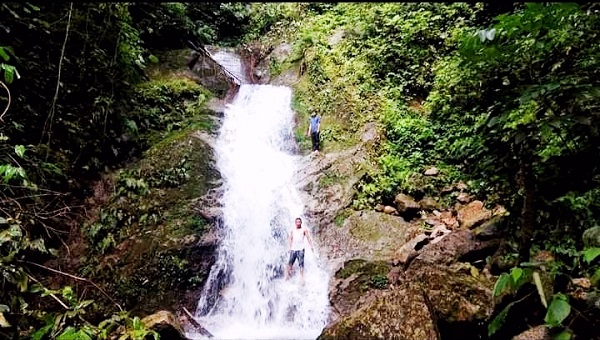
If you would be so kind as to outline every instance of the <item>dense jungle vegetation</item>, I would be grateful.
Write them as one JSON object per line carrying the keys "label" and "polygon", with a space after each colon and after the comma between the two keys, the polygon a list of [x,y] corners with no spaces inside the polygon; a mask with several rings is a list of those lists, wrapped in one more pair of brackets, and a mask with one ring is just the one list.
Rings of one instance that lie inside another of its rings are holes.
{"label": "dense jungle vegetation", "polygon": [[[58,256],[67,256],[63,245],[71,230],[82,228],[92,250],[101,253],[118,242],[120,219],[92,227],[81,225],[84,199],[90,194],[90,185],[103,174],[134,162],[141,154],[173,131],[209,124],[202,120],[203,103],[212,94],[194,82],[166,77],[149,79],[147,70],[161,61],[161,52],[186,48],[186,42],[232,46],[268,46],[283,42],[292,43],[292,53],[283,64],[272,62],[270,70],[274,75],[299,66],[305,75],[295,87],[294,107],[301,118],[316,109],[325,121],[322,135],[326,152],[355,143],[355,134],[367,121],[380,123],[385,137],[359,185],[353,209],[370,209],[379,202],[391,202],[399,191],[417,195],[437,192],[461,179],[489,204],[502,204],[511,212],[500,261],[493,274],[500,275],[494,294],[506,296],[489,326],[490,337],[499,330],[510,308],[518,305],[527,284],[538,285],[540,271],[553,279],[553,294],[547,297],[545,323],[571,334],[571,326],[583,321],[563,293],[565,277],[589,277],[596,295],[600,284],[600,112],[600,39],[600,8],[597,4],[551,3],[504,4],[422,3],[12,3],[0,4],[0,157],[0,336],[68,339],[108,338],[117,333],[124,339],[139,339],[151,334],[125,304],[83,298],[71,279],[57,287],[44,263]],[[124,175],[118,197],[139,195],[151,186],[177,185],[186,170],[176,167],[147,181]],[[431,165],[440,169],[441,176],[427,178],[421,174]],[[551,254],[551,261],[539,262],[533,258],[543,251]]]}

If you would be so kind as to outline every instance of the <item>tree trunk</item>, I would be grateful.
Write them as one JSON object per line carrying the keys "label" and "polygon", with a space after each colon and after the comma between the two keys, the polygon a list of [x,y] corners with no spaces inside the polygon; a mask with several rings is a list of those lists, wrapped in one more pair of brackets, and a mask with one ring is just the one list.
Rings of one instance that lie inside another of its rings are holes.
{"label": "tree trunk", "polygon": [[524,145],[521,155],[519,169],[519,186],[524,195],[523,204],[520,217],[519,254],[519,262],[525,262],[529,261],[533,234],[535,230],[536,214],[535,208],[536,190],[536,179],[533,170],[533,155],[532,148]]}

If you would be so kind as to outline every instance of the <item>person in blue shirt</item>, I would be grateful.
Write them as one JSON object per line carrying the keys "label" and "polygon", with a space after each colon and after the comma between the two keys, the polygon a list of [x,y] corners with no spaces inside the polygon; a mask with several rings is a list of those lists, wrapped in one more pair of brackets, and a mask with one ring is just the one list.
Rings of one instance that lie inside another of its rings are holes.
{"label": "person in blue shirt", "polygon": [[312,146],[312,151],[318,153],[319,151],[319,145],[320,139],[319,141],[320,123],[320,117],[318,116],[317,115],[315,111],[313,111],[310,118],[309,119],[309,124],[307,132],[307,136],[309,135],[311,136]]}

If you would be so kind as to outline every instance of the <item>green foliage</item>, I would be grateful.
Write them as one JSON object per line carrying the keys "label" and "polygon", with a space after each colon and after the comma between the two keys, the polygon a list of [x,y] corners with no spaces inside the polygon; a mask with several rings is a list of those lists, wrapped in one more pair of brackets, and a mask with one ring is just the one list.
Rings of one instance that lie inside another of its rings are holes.
{"label": "green foliage", "polygon": [[[590,177],[574,179],[570,175],[567,184],[559,174],[570,172],[564,168],[579,163],[592,152],[597,132],[593,126],[591,109],[598,97],[593,94],[596,86],[591,79],[590,59],[599,51],[591,42],[598,17],[582,12],[576,4],[528,4],[526,8],[511,15],[500,15],[493,27],[496,33],[482,41],[479,30],[470,35],[464,34],[460,42],[460,52],[439,64],[435,74],[437,79],[426,106],[436,120],[447,123],[441,128],[448,131],[475,123],[472,128],[457,136],[459,141],[468,134],[477,135],[478,139],[462,144],[462,154],[450,155],[456,162],[465,160],[463,156],[470,153],[468,171],[479,176],[497,176],[496,189],[512,196],[511,186],[517,187],[514,179],[519,159],[523,152],[530,149],[535,155],[535,170],[538,178],[542,178],[540,192],[546,200],[555,203],[546,208],[549,212],[561,202],[566,202],[569,187],[581,187],[581,181],[589,182]],[[548,223],[554,224],[554,219],[547,215]],[[572,224],[576,218],[564,223]],[[563,210],[563,215],[573,215]]]}
{"label": "green foliage", "polygon": [[[42,263],[62,245],[72,223],[65,223],[66,215],[81,213],[77,208],[91,180],[95,180],[99,173],[133,160],[155,140],[160,140],[170,132],[190,128],[209,129],[212,122],[206,117],[204,105],[210,94],[191,80],[172,77],[164,77],[141,83],[147,60],[158,61],[147,49],[156,47],[162,39],[172,41],[169,35],[176,34],[182,41],[191,37],[172,32],[192,31],[192,26],[178,25],[188,21],[185,4],[145,4],[122,3],[53,4],[8,3],[0,5],[3,20],[0,26],[0,75],[10,91],[10,105],[0,124],[0,275],[0,297],[0,322],[9,321],[14,327],[9,331],[20,332],[42,323],[37,333],[39,338],[52,334],[51,338],[108,338],[108,333],[99,336],[100,331],[82,319],[86,306],[67,302],[68,310],[60,315],[52,312],[52,304],[37,305],[37,309],[28,310],[32,290],[27,261]],[[123,173],[117,184],[118,197],[132,204],[124,209],[113,206],[101,210],[98,220],[83,228],[90,243],[90,254],[105,254],[128,235],[124,227],[153,225],[162,217],[156,206],[142,201],[152,191],[177,186],[190,179],[191,157],[187,156],[175,165],[137,173]],[[128,327],[132,329],[128,338],[144,339],[145,333],[137,320]],[[1,115],[9,99],[5,90],[0,89]],[[71,301],[62,291],[43,290],[44,294],[60,295],[60,299]],[[124,317],[119,325],[126,326]]]}
{"label": "green foliage", "polygon": [[560,326],[563,321],[567,318],[571,310],[571,306],[568,301],[568,297],[563,294],[555,294],[548,308],[546,315],[544,320],[548,326],[555,327]]}
{"label": "green foliage", "polygon": [[194,24],[194,35],[201,41],[205,43],[233,44],[242,38],[243,34],[248,30],[246,26],[249,24],[250,8],[253,4],[241,3],[225,3],[195,2],[186,4],[186,13],[190,19]]}
{"label": "green foliage", "polygon": [[388,279],[386,275],[376,275],[372,277],[371,278],[369,284],[374,288],[379,289],[383,289],[387,288],[388,283]]}
{"label": "green foliage", "polygon": [[152,336],[155,340],[159,339],[158,333],[147,328],[138,317],[130,317],[128,312],[122,311],[114,314],[109,318],[102,321],[96,326],[85,319],[86,311],[86,307],[92,306],[94,301],[90,300],[80,301],[74,293],[71,287],[67,286],[60,291],[52,291],[38,287],[37,291],[42,292],[41,296],[48,296],[52,294],[60,294],[61,297],[66,300],[70,308],[66,312],[60,313],[51,313],[43,316],[44,326],[29,335],[32,340],[40,340],[48,337],[52,339],[72,340],[95,339],[113,339],[117,337],[124,340],[138,340],[147,339],[147,336]]}
{"label": "green foliage", "polygon": [[254,39],[264,34],[277,23],[281,24],[289,22],[300,18],[300,15],[303,11],[301,4],[291,3],[251,3],[247,11],[248,19],[247,26],[245,27],[246,35],[245,40],[249,40]]}
{"label": "green foliage", "polygon": [[347,218],[351,215],[352,211],[351,209],[345,209],[336,216],[334,220],[334,224],[339,227],[343,225]]}
{"label": "green foliage", "polygon": [[583,258],[585,262],[589,264],[600,255],[600,248],[596,247],[586,249],[583,253]]}

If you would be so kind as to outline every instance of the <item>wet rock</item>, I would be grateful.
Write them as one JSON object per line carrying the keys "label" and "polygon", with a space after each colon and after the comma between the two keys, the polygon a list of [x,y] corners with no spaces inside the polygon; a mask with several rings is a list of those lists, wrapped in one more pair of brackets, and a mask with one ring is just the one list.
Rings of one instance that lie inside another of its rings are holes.
{"label": "wet rock", "polygon": [[341,268],[337,270],[334,276],[335,285],[330,290],[330,298],[333,309],[338,313],[342,315],[348,315],[355,311],[373,298],[381,292],[381,290],[367,290],[366,288],[372,288],[372,279],[375,277],[387,276],[391,268],[390,264],[386,261],[368,261],[361,259],[353,259],[345,262]]}
{"label": "wet rock", "polygon": [[419,201],[419,205],[421,209],[428,210],[433,210],[437,208],[438,204],[438,203],[434,198],[427,196],[425,197]]}
{"label": "wet rock", "polygon": [[445,236],[447,235],[452,231],[448,229],[447,230],[446,225],[442,224],[437,224],[431,231],[430,238],[433,238],[432,239],[431,243],[434,244],[439,242]]}
{"label": "wet rock", "polygon": [[428,169],[424,172],[425,177],[426,176],[436,176],[439,172],[439,171],[436,167],[432,167]]}
{"label": "wet rock", "polygon": [[509,213],[504,207],[500,205],[496,205],[493,209],[492,211],[492,215],[495,216],[508,216],[509,214]]}
{"label": "wet rock", "polygon": [[415,256],[417,251],[419,250],[417,246],[422,244],[424,241],[428,240],[428,236],[424,234],[420,234],[415,237],[400,247],[394,254],[392,261],[393,266],[403,265],[408,262],[410,258]]}
{"label": "wet rock", "polygon": [[434,215],[432,216],[428,216],[423,219],[426,224],[433,226],[440,224],[441,222],[440,218]]}
{"label": "wet rock", "polygon": [[478,227],[473,230],[473,234],[479,239],[483,240],[487,240],[495,238],[500,236],[504,229],[503,227],[506,220],[505,216],[495,216],[490,220],[485,222]]}
{"label": "wet rock", "polygon": [[185,335],[185,333],[178,319],[171,312],[167,311],[160,311],[146,317],[142,319],[142,322],[146,327],[155,331],[159,334],[161,339],[185,340],[189,339]]}
{"label": "wet rock", "polygon": [[480,324],[489,318],[493,312],[492,289],[495,282],[482,275],[474,276],[472,267],[467,264],[454,263],[448,266],[444,264],[429,264],[416,267],[412,265],[409,270],[403,273],[397,268],[387,275],[393,280],[390,290],[375,297],[350,315],[341,318],[324,330],[319,339],[439,339],[435,326],[437,322],[453,323]]}
{"label": "wet rock", "polygon": [[383,210],[383,213],[388,214],[397,215],[397,213],[398,213],[396,208],[389,206],[385,206]]}
{"label": "wet rock", "polygon": [[419,210],[420,210],[420,206],[415,200],[415,199],[408,195],[404,194],[401,193],[396,196],[394,201],[397,205],[397,207],[398,211],[403,213],[406,212],[415,212]]}
{"label": "wet rock", "polygon": [[290,55],[292,48],[291,44],[287,43],[284,43],[277,46],[273,49],[269,55],[269,58],[281,63]]}
{"label": "wet rock", "polygon": [[408,240],[412,231],[412,227],[400,217],[392,215],[378,213],[374,211],[365,211],[354,213],[348,217],[343,225],[337,229],[342,231],[347,230],[349,238],[345,238],[346,242],[346,256],[350,255],[350,258],[360,257],[369,260],[374,260],[387,259],[391,258],[398,244],[402,244]]}
{"label": "wet rock", "polygon": [[472,198],[471,197],[468,193],[462,192],[458,193],[458,194],[456,198],[457,200],[458,201],[462,203],[468,203],[470,202]]}
{"label": "wet rock", "polygon": [[[429,264],[425,265],[413,262],[405,274],[403,279],[412,282],[418,282],[424,294],[426,293],[431,307],[439,318],[449,322],[470,322],[487,320],[493,313],[493,305],[492,291],[495,282],[483,275],[472,275],[474,267],[460,262],[449,265],[441,264]],[[443,239],[438,245],[451,236],[451,234]]]}
{"label": "wet rock", "polygon": [[585,245],[589,247],[600,247],[600,226],[595,226],[584,231],[582,238]]}
{"label": "wet rock", "polygon": [[592,285],[590,279],[586,278],[574,278],[576,279],[572,279],[572,282],[573,286],[578,287],[585,289],[590,289]]}
{"label": "wet rock", "polygon": [[458,210],[458,220],[462,228],[470,229],[477,226],[484,221],[491,217],[491,211],[490,211],[484,207],[483,202],[477,200],[472,202],[471,202]]}
{"label": "wet rock", "polygon": [[348,317],[340,319],[332,325],[326,328],[318,338],[320,340],[343,339],[434,339],[438,337],[433,319],[425,300],[418,290],[410,288],[398,289],[384,293],[369,304],[361,308]]}
{"label": "wet rock", "polygon": [[544,325],[540,325],[532,328],[524,332],[523,332],[512,338],[512,340],[550,340],[551,338],[549,329]]}
{"label": "wet rock", "polygon": [[450,185],[451,186],[446,186],[441,189],[440,192],[442,194],[446,194],[450,193],[454,190],[454,186]]}
{"label": "wet rock", "polygon": [[412,263],[411,266],[415,265],[419,267],[423,264],[444,264],[448,265],[461,260],[469,261],[482,260],[487,256],[493,254],[499,245],[499,240],[482,241],[477,239],[470,230],[461,230],[450,233],[438,243],[426,245]]}

